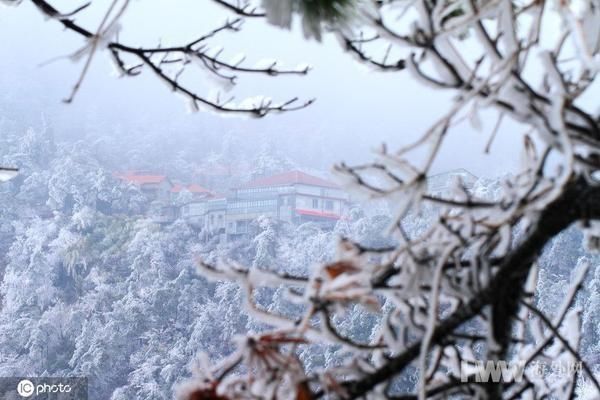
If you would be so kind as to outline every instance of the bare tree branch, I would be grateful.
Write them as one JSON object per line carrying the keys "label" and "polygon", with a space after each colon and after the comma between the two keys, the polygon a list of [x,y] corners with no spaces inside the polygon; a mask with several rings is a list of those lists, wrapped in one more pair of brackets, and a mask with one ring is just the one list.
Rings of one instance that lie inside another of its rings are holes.
{"label": "bare tree branch", "polygon": [[[261,118],[269,113],[290,111],[302,109],[313,103],[314,99],[299,103],[296,97],[276,104],[271,99],[260,99],[248,105],[234,106],[231,99],[209,99],[196,93],[190,88],[179,82],[179,78],[191,58],[199,59],[204,68],[214,75],[235,84],[238,75],[223,75],[222,69],[238,73],[262,74],[269,76],[288,75],[286,74],[305,75],[310,68],[306,67],[299,70],[280,70],[275,63],[262,68],[252,68],[226,62],[219,58],[219,54],[209,55],[209,49],[202,43],[223,31],[239,31],[242,22],[239,18],[232,21],[227,21],[221,26],[185,45],[172,47],[139,48],[130,46],[111,40],[106,45],[119,69],[124,75],[133,76],[140,74],[143,66],[147,66],[159,79],[168,84],[172,90],[185,96],[196,111],[201,105],[218,112],[245,114]],[[86,62],[79,78],[66,102],[71,102],[82,84],[96,51],[99,40],[108,33],[105,25],[116,3],[115,1],[106,14],[96,34],[78,25],[71,17],[77,13],[62,14],[45,0],[31,0],[45,15],[58,21],[67,29],[76,32],[90,41]],[[120,53],[136,57],[140,64],[128,66]],[[164,66],[178,63],[181,67],[177,73],[169,75]],[[224,1],[220,5],[230,4],[228,8],[239,10],[238,14],[250,16],[245,6],[240,8]],[[117,15],[108,26],[113,26],[127,5],[127,0]],[[152,59],[154,54],[161,54],[165,57],[159,61]],[[169,57],[173,55],[179,56],[175,59]],[[252,12],[251,16],[261,16]],[[78,12],[86,7],[79,7]]]}

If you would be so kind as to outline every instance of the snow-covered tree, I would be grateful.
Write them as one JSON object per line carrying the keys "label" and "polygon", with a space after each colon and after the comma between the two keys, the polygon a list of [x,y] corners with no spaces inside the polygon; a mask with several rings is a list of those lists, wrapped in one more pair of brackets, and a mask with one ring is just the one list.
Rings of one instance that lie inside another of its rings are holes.
{"label": "snow-covered tree", "polygon": [[249,178],[252,179],[271,175],[292,170],[297,167],[291,160],[278,152],[272,142],[265,139],[259,148],[257,153],[251,162],[252,167]]}
{"label": "snow-covered tree", "polygon": [[[300,253],[291,270],[274,271],[233,262],[200,263],[207,276],[237,281],[243,289],[239,296],[256,317],[274,328],[237,339],[238,348],[192,383],[189,399],[288,398],[397,398],[458,397],[491,399],[514,398],[574,398],[580,379],[600,395],[600,382],[579,352],[581,326],[579,309],[571,307],[590,270],[599,268],[586,260],[572,266],[568,287],[552,316],[535,303],[541,252],[558,235],[573,225],[581,229],[588,250],[600,249],[600,128],[598,111],[585,97],[597,95],[600,52],[600,6],[597,0],[551,1],[433,1],[292,0],[252,2],[215,1],[238,15],[206,35],[177,47],[145,47],[122,42],[115,32],[120,14],[108,15],[94,32],[75,19],[76,13],[60,13],[47,0],[32,0],[43,14],[86,40],[88,63],[99,48],[108,49],[122,75],[134,76],[146,70],[187,99],[193,109],[259,116],[302,108],[312,103],[253,98],[234,105],[228,96],[204,97],[179,79],[182,68],[199,67],[218,79],[234,84],[238,76],[256,73],[271,75],[307,73],[307,68],[281,70],[276,62],[253,68],[242,63],[225,61],[208,43],[222,31],[239,32],[241,18],[262,18],[287,28],[300,18],[306,36],[319,38],[329,30],[358,61],[376,70],[406,73],[429,88],[453,94],[451,107],[413,144],[394,152],[382,146],[375,162],[360,166],[339,165],[336,170],[343,181],[360,195],[387,200],[395,211],[387,228],[394,240],[391,246],[376,249],[348,239],[341,241],[334,258],[317,226],[302,227],[310,254]],[[128,362],[118,349],[135,338],[137,331],[153,324],[139,317],[169,265],[161,250],[147,243],[160,241],[160,234],[141,223],[129,246],[126,296],[114,302],[113,320],[88,327],[100,331],[98,342],[82,340],[72,360],[82,373],[96,374],[109,366],[105,353],[109,347],[121,368]],[[427,182],[439,153],[464,119],[476,129],[488,128],[481,120],[482,110],[496,119],[490,137],[511,136],[515,153],[522,153],[520,171],[502,180],[499,190],[478,197],[458,178],[446,194],[428,193]],[[527,369],[523,382],[510,377],[501,382],[477,382],[480,369],[465,370],[462,363],[525,361],[526,368],[546,359],[583,363],[582,373],[537,378]],[[257,305],[255,293],[289,286],[288,300],[302,306],[302,316],[289,317]],[[305,347],[340,346],[345,357],[315,372],[309,371],[300,355]],[[87,191],[70,191],[64,176],[51,180],[51,199],[65,211],[73,204],[88,204]],[[379,327],[352,333],[353,319],[344,319],[356,306],[371,310]],[[52,289],[40,289],[35,299],[14,297],[10,304],[34,305],[41,310],[55,305]],[[239,297],[232,285],[217,286],[216,302]],[[103,377],[105,386],[124,382],[124,369]],[[148,380],[147,395],[157,395],[156,380]],[[33,330],[32,348],[39,353],[39,331]],[[398,384],[399,379],[409,383],[417,370],[418,380],[414,387]],[[82,74],[68,100],[72,101],[86,73]],[[224,316],[235,319],[239,310],[227,308]],[[42,269],[49,279],[55,270],[49,264]],[[511,121],[511,129],[499,129],[504,121]],[[406,229],[405,219],[412,220],[415,229]],[[123,12],[130,2],[120,2]],[[318,261],[307,267],[308,259]]]}
{"label": "snow-covered tree", "polygon": [[252,264],[253,267],[258,268],[268,268],[279,269],[276,261],[277,257],[278,235],[276,224],[277,223],[270,218],[266,217],[260,217],[257,221],[260,231],[254,238],[253,241],[256,248],[256,252]]}
{"label": "snow-covered tree", "polygon": [[[358,60],[382,71],[406,71],[431,88],[456,93],[452,107],[414,144],[395,152],[382,148],[375,163],[356,166],[338,165],[337,173],[358,194],[388,200],[395,212],[387,227],[395,241],[383,248],[344,240],[335,259],[325,261],[303,274],[291,275],[278,271],[203,264],[205,273],[237,280],[246,290],[249,303],[263,287],[295,286],[289,297],[304,306],[303,317],[288,318],[273,311],[262,318],[275,329],[248,337],[235,356],[215,366],[215,373],[243,364],[249,372],[223,376],[207,385],[224,398],[270,394],[284,399],[283,389],[301,398],[358,398],[468,396],[490,399],[548,395],[569,398],[577,389],[579,379],[589,380],[600,395],[600,383],[579,352],[581,325],[577,309],[570,309],[590,267],[589,261],[576,263],[578,254],[561,248],[556,236],[581,222],[588,249],[598,248],[597,220],[600,216],[598,113],[580,98],[586,91],[594,92],[600,57],[600,8],[596,1],[543,3],[502,1],[487,3],[418,1],[402,5],[397,2],[311,2],[305,1],[262,2],[268,21],[288,28],[299,13],[307,35],[319,38],[326,26]],[[519,135],[523,162],[518,173],[504,178],[495,188],[472,190],[459,178],[445,194],[429,193],[426,181],[439,152],[462,118],[480,130],[480,112],[485,107],[499,119],[491,135]],[[482,385],[476,382],[477,371],[463,371],[460,362],[525,360],[526,368],[549,357],[583,363],[581,375],[552,376],[552,380],[528,378],[526,383],[510,380]],[[352,354],[345,363],[310,374],[292,350],[300,344],[337,344]],[[349,305],[369,307],[382,323],[365,344],[343,326]],[[561,266],[542,270],[541,280],[554,283],[554,309],[533,303],[540,261]],[[417,385],[407,388],[393,383],[404,374],[411,375],[414,367],[419,372]],[[497,130],[503,119],[526,127],[527,133]],[[539,258],[545,246],[552,243],[547,260]],[[382,56],[376,57],[377,43],[387,46]],[[562,32],[557,37],[548,33],[554,28]],[[290,362],[265,361],[282,358]]]}

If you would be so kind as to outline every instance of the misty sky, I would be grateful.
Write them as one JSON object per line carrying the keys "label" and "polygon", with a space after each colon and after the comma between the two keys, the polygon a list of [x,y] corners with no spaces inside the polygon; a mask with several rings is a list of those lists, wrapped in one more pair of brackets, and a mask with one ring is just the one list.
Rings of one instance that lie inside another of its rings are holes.
{"label": "misty sky", "polygon": [[[157,131],[176,122],[182,132],[191,135],[201,134],[199,127],[219,132],[258,137],[266,133],[273,137],[286,136],[286,146],[293,147],[322,140],[318,167],[323,168],[343,160],[353,163],[372,160],[371,150],[385,141],[392,150],[415,139],[449,106],[452,93],[432,91],[411,80],[408,72],[382,73],[369,71],[346,54],[331,35],[321,43],[306,41],[299,30],[285,31],[268,26],[262,21],[247,21],[241,33],[220,37],[211,43],[224,45],[226,55],[247,54],[250,65],[264,58],[276,58],[290,67],[303,63],[312,64],[313,70],[308,76],[283,78],[242,76],[233,92],[238,100],[251,95],[264,94],[281,100],[297,96],[301,99],[316,97],[317,103],[305,110],[258,119],[224,118],[201,112],[190,114],[182,98],[172,93],[148,71],[135,78],[118,78],[106,52],[100,53],[73,104],[63,105],[60,100],[67,97],[82,68],[82,61],[75,63],[67,57],[84,44],[78,35],[63,30],[60,24],[47,20],[27,1],[16,7],[0,7],[0,72],[0,100],[8,103],[15,93],[32,100],[25,106],[40,110],[58,129],[71,130],[83,128],[83,116],[92,113],[107,124],[118,124],[127,128],[131,121],[145,121]],[[126,44],[165,45],[189,42],[233,15],[205,0],[168,2],[156,0],[132,1],[122,24],[121,41]],[[519,155],[512,152],[514,135],[498,135],[491,155],[481,155],[490,131],[476,132],[466,122],[455,129],[436,165],[436,171],[464,167],[481,176],[499,175],[515,167]],[[94,31],[108,2],[95,2],[99,8],[87,10],[78,17],[78,22]],[[200,92],[207,92],[214,83],[199,74],[189,76]],[[56,7],[65,11],[73,10],[75,1],[54,1]],[[486,128],[491,127],[493,120],[483,118]],[[515,130],[515,126],[505,125],[504,132]],[[295,153],[293,148],[280,148],[285,152]],[[187,147],[183,134],[182,147]]]}

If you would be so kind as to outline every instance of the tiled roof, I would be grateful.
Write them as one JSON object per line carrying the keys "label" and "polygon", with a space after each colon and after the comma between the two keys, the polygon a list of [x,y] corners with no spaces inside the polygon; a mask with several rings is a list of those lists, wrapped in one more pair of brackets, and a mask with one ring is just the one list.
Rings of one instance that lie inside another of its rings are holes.
{"label": "tiled roof", "polygon": [[336,184],[318,177],[307,174],[301,171],[291,171],[267,177],[256,179],[242,186],[242,188],[255,188],[273,186],[283,186],[297,184],[302,184],[332,188],[339,188]]}

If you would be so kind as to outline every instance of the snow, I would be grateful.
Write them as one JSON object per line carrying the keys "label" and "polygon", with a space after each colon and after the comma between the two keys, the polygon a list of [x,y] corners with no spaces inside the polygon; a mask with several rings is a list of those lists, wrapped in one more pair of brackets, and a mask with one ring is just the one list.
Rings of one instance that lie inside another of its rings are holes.
{"label": "snow", "polygon": [[[191,142],[190,154],[161,161],[171,141],[150,139],[152,132],[144,132],[144,139],[116,138],[108,152],[85,132],[76,143],[54,142],[28,127],[1,134],[1,160],[18,160],[24,179],[14,179],[0,192],[3,202],[0,245],[4,253],[0,317],[0,375],[14,375],[20,372],[89,375],[92,396],[168,399],[198,358],[192,383],[180,390],[194,390],[218,383],[218,394],[234,398],[263,395],[281,398],[297,395],[308,373],[322,387],[332,391],[340,377],[352,379],[381,366],[416,342],[420,347],[420,384],[403,387],[425,399],[426,375],[441,383],[450,379],[431,362],[437,355],[451,376],[461,376],[459,358],[474,362],[497,347],[487,322],[478,317],[461,327],[467,333],[484,337],[478,344],[463,338],[443,348],[433,340],[437,321],[458,311],[505,268],[491,265],[490,259],[507,255],[540,224],[540,213],[583,168],[575,155],[591,155],[581,143],[575,143],[567,123],[584,121],[569,110],[574,90],[565,81],[567,67],[556,63],[557,54],[542,41],[529,57],[512,58],[518,46],[527,44],[511,2],[504,0],[484,4],[484,21],[465,40],[478,43],[467,58],[458,41],[460,25],[471,25],[475,16],[467,12],[449,25],[453,30],[435,40],[440,56],[456,66],[461,81],[472,79],[469,89],[462,85],[450,111],[441,117],[420,141],[396,151],[381,149],[374,163],[354,168],[344,164],[335,169],[343,185],[386,204],[375,211],[367,203],[354,205],[332,229],[313,224],[287,225],[263,216],[252,220],[252,235],[231,243],[183,220],[157,225],[146,211],[153,204],[140,189],[118,185],[112,173],[120,167],[115,152],[130,165],[176,170],[189,179],[218,166],[246,171],[243,179],[292,168],[295,161],[252,138],[244,142],[251,155],[237,155],[240,146],[225,146],[216,158],[207,155],[221,144],[221,130]],[[557,235],[531,269],[525,289],[535,294],[530,303],[548,315],[569,343],[587,356],[598,353],[598,257],[590,252],[600,249],[600,224],[591,220],[589,225]],[[464,115],[477,131],[487,127],[481,107],[495,107],[505,103],[506,118],[532,127],[525,141],[523,169],[516,175],[469,185],[460,178],[447,183],[438,202],[428,201],[428,185],[421,175],[432,173],[439,148]],[[575,0],[550,11],[562,14],[578,57],[571,77],[598,70],[598,10]],[[525,342],[515,348],[514,358],[537,354],[565,363],[575,359],[558,339],[546,346],[551,331],[523,307],[517,333]],[[409,71],[429,87],[452,86],[458,82],[442,58],[419,48],[407,62]],[[416,1],[413,25],[405,24],[421,36],[441,26],[441,19],[468,3],[437,3],[432,25],[424,1]],[[523,78],[549,101],[534,100],[513,74],[528,60],[542,63],[544,79]],[[271,22],[288,27],[292,22],[293,2],[264,1]],[[567,382],[553,374],[533,379],[542,392],[560,394]],[[244,109],[264,111],[273,101],[267,96],[252,96],[236,105]],[[323,31],[321,21],[302,19],[305,34],[318,39]],[[232,81],[218,77],[201,63],[209,87],[216,81],[230,85]],[[553,168],[543,168],[541,156],[546,146],[552,146]],[[483,27],[493,34],[500,32],[498,54],[488,41]],[[244,183],[238,175],[217,183],[225,188]],[[470,201],[498,201],[481,207],[457,206]],[[471,78],[474,62],[485,53],[486,60]],[[208,88],[209,99],[234,107]],[[183,191],[174,203],[188,203],[192,195]],[[265,59],[256,68],[272,69],[276,61]],[[184,96],[194,110],[208,106]],[[217,383],[213,380],[230,367],[235,371]],[[414,149],[423,149],[424,159],[412,158]],[[219,57],[222,50],[211,45],[209,54]],[[246,58],[238,54],[230,61],[236,66]],[[379,11],[373,7],[365,18],[376,18]],[[534,105],[546,118],[536,117],[531,110]],[[102,46],[116,32],[103,34]],[[89,123],[95,131],[104,129],[103,124]],[[415,33],[401,44],[422,38]],[[89,54],[91,42],[77,56]],[[15,177],[4,170],[1,180]],[[536,201],[521,202],[525,194]],[[545,175],[538,183],[536,169]],[[371,397],[383,396],[381,387]]]}

